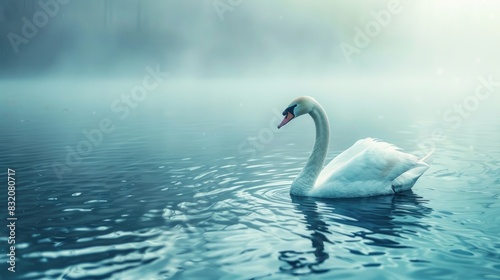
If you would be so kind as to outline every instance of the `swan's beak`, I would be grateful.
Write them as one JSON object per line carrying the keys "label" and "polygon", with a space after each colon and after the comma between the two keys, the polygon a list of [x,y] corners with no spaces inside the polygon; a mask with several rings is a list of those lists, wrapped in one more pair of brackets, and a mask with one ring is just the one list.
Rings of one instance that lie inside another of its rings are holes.
{"label": "swan's beak", "polygon": [[282,122],[278,125],[278,129],[280,128],[289,122],[295,117],[292,113],[288,112],[285,113],[287,113],[285,117]]}

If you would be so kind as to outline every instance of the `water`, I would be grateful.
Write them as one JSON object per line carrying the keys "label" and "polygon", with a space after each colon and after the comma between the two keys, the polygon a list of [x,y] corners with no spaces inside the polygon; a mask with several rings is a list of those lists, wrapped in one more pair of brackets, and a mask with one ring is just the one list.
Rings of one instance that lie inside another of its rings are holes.
{"label": "water", "polygon": [[[262,104],[263,96],[226,96],[226,102],[208,101],[190,104],[189,97],[180,104],[174,96],[152,96],[135,108],[127,119],[121,120],[108,106],[120,93],[119,86],[96,87],[98,92],[111,91],[107,96],[63,95],[52,85],[54,92],[43,97],[20,90],[18,97],[3,98],[1,185],[6,186],[6,167],[15,169],[17,181],[16,273],[5,272],[7,240],[2,230],[1,279],[292,279],[500,279],[500,273],[500,148],[496,141],[500,135],[496,118],[477,126],[478,119],[471,119],[460,128],[447,130],[447,139],[438,143],[433,165],[410,192],[395,196],[336,200],[290,197],[289,192],[290,183],[303,166],[312,146],[313,130],[310,119],[297,120],[280,131],[271,130],[272,124],[277,122],[273,108],[281,109],[290,101],[287,96]],[[411,115],[392,120],[389,115],[371,118],[368,111],[346,122],[337,111],[330,114],[334,133],[328,160],[361,137],[378,137],[418,153],[420,131],[430,131],[439,124]],[[81,131],[95,129],[103,118],[110,118],[116,128],[75,165],[65,163],[69,147],[76,151],[79,142],[86,140]],[[53,167],[56,162],[69,169],[58,176]],[[345,102],[356,105],[356,100],[344,95]],[[1,210],[1,217],[5,222],[6,211]],[[320,95],[319,99],[327,100],[329,95]]]}

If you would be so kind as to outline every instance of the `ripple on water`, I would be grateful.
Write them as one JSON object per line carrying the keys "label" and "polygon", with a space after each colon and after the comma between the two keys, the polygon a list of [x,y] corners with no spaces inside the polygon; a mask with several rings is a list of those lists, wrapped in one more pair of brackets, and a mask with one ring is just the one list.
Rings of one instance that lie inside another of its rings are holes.
{"label": "ripple on water", "polygon": [[[26,279],[153,279],[159,277],[178,279],[222,278],[229,279],[287,279],[292,276],[319,279],[345,278],[354,279],[398,278],[401,274],[416,279],[465,277],[473,279],[492,277],[500,271],[499,259],[498,216],[495,211],[498,201],[495,162],[483,154],[463,163],[464,148],[452,148],[449,155],[437,155],[434,166],[419,181],[413,192],[396,196],[359,199],[335,200],[291,197],[289,193],[290,184],[300,170],[308,155],[301,145],[287,146],[293,152],[280,150],[272,155],[273,147],[252,159],[232,155],[219,158],[188,154],[175,157],[150,152],[150,147],[137,141],[133,150],[118,148],[96,151],[94,164],[84,166],[60,184],[46,174],[52,172],[51,167],[43,165],[25,171],[24,176],[37,179],[25,183],[31,188],[22,201],[32,203],[25,208],[23,221],[28,224],[20,251]],[[151,155],[146,161],[143,154]]]}

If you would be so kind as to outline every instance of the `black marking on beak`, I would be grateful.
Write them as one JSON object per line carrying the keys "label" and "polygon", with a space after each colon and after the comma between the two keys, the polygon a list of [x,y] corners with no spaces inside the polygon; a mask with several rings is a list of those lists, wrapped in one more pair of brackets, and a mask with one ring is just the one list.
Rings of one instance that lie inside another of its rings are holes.
{"label": "black marking on beak", "polygon": [[289,113],[292,114],[295,118],[294,109],[297,105],[297,104],[294,105],[287,108],[283,111],[282,115],[286,116],[288,112]]}

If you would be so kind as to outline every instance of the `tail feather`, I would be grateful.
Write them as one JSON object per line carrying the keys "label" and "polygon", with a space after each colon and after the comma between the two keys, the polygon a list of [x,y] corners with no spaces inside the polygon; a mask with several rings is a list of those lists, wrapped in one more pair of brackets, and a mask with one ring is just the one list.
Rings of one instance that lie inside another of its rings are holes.
{"label": "tail feather", "polygon": [[430,158],[434,152],[435,151],[435,147],[433,147],[433,149],[426,155],[421,159],[420,158],[420,162],[422,162],[428,164],[432,163],[432,159]]}
{"label": "tail feather", "polygon": [[423,164],[405,172],[396,178],[391,182],[391,186],[394,192],[397,193],[405,191],[411,189],[416,182],[420,177],[429,167],[427,164],[423,165]]}
{"label": "tail feather", "polygon": [[396,178],[391,182],[391,187],[394,193],[399,193],[411,189],[416,182],[423,174],[429,167],[432,161],[431,157],[435,150],[434,147],[429,153],[419,160],[415,167],[412,168],[402,174]]}

